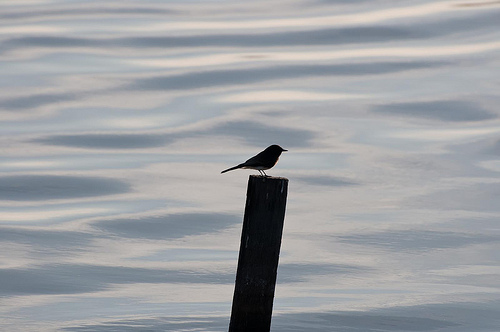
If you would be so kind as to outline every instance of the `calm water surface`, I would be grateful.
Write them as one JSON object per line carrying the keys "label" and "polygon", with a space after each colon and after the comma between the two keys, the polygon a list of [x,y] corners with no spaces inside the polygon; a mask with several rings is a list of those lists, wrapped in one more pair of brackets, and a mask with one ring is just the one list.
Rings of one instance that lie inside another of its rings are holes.
{"label": "calm water surface", "polygon": [[272,331],[500,331],[500,1],[304,1],[249,2],[225,1],[105,1],[15,0],[0,3],[0,329],[7,331],[226,331],[229,320],[248,171],[240,170],[221,175],[220,170],[242,162],[272,143],[289,149],[269,174],[290,178],[289,195]]}

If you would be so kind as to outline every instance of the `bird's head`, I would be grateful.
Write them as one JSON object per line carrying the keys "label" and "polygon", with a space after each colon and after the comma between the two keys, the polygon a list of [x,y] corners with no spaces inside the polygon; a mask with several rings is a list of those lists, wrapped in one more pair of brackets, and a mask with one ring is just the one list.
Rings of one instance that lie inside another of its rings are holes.
{"label": "bird's head", "polygon": [[289,150],[284,149],[278,145],[272,145],[265,149],[271,151],[276,154],[279,155],[283,152],[284,152]]}

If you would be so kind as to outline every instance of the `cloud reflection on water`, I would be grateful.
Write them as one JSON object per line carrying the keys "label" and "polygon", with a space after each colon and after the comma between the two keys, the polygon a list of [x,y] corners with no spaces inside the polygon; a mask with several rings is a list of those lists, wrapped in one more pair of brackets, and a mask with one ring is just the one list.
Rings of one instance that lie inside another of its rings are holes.
{"label": "cloud reflection on water", "polygon": [[500,211],[500,204],[497,203],[500,196],[500,183],[494,182],[480,183],[447,190],[439,190],[424,196],[419,196],[405,203],[411,206],[417,206],[421,208],[444,210],[488,212]]}
{"label": "cloud reflection on water", "polygon": [[293,283],[298,282],[305,282],[309,277],[328,276],[333,279],[343,277],[347,275],[354,276],[366,273],[371,271],[370,268],[362,266],[345,264],[332,264],[310,263],[280,263],[278,270],[277,284],[291,282]]}
{"label": "cloud reflection on water", "polygon": [[332,331],[358,332],[383,331],[433,331],[451,328],[456,328],[458,324],[442,319],[434,319],[422,317],[406,316],[395,316],[395,315],[355,312],[348,313],[338,312],[328,312],[324,313],[303,313],[296,315],[279,315],[273,322],[273,326],[279,325],[275,331],[304,331],[305,326],[307,326],[307,331],[315,331],[319,332]]}
{"label": "cloud reflection on water", "polygon": [[46,6],[33,11],[19,10],[5,11],[0,14],[0,18],[6,20],[16,20],[23,19],[27,20],[34,19],[49,19],[55,17],[68,17],[68,14],[74,18],[78,17],[97,16],[115,16],[120,17],[124,15],[140,15],[144,14],[149,15],[162,15],[175,13],[175,11],[166,9],[159,6],[152,8],[148,6],[127,6],[127,4],[122,4],[123,7],[116,7],[105,4],[97,4],[89,3],[84,6],[79,6],[78,4],[74,4],[73,6],[66,4],[66,8],[57,8],[55,5],[52,9],[49,3],[44,5]]}
{"label": "cloud reflection on water", "polygon": [[29,109],[57,103],[67,101],[71,101],[77,99],[77,96],[67,92],[65,93],[53,93],[41,94],[19,97],[5,99],[0,101],[0,108],[9,111],[15,111]]}
{"label": "cloud reflection on water", "polygon": [[485,234],[479,234],[450,232],[423,230],[405,230],[403,231],[393,231],[345,235],[336,237],[342,242],[366,246],[374,246],[389,249],[398,252],[403,251],[409,253],[417,253],[423,251],[427,251],[439,249],[447,249],[464,247],[476,244],[496,243],[500,243],[500,236]]}
{"label": "cloud reflection on water", "polygon": [[83,47],[106,47],[161,48],[202,47],[238,47],[249,48],[253,47],[296,46],[333,44],[371,43],[384,42],[396,40],[405,40],[429,37],[426,33],[400,28],[371,26],[373,27],[358,27],[335,29],[326,29],[306,31],[271,32],[260,34],[228,34],[212,35],[204,33],[200,35],[190,36],[143,36],[135,38],[90,38],[58,36],[36,36],[12,38],[4,42],[2,50],[4,52],[14,49],[28,47],[66,48]]}
{"label": "cloud reflection on water", "polygon": [[38,252],[42,249],[62,250],[77,249],[82,249],[88,246],[92,240],[96,239],[96,235],[89,232],[69,231],[60,231],[47,229],[33,228],[35,229],[8,227],[0,227],[0,242],[21,243],[30,246],[34,251]]}
{"label": "cloud reflection on water", "polygon": [[85,148],[104,149],[136,149],[156,147],[166,145],[169,141],[165,135],[145,134],[80,134],[76,135],[61,135],[49,136],[35,141],[43,144],[61,146]]}
{"label": "cloud reflection on water", "polygon": [[[235,279],[235,272],[214,272],[203,270],[144,268],[121,266],[78,264],[61,263],[27,268],[0,268],[0,296],[7,296],[34,295],[91,293],[105,290],[110,288],[114,285],[139,283],[150,284],[186,283],[207,284],[233,284]],[[282,284],[301,282],[319,273],[325,275],[333,275],[352,274],[366,270],[355,266],[322,264],[285,264],[280,265],[279,278]]]}
{"label": "cloud reflection on water", "polygon": [[179,238],[190,235],[194,235],[212,232],[216,232],[229,226],[241,222],[239,217],[233,215],[198,213],[193,213],[189,214],[177,214],[134,219],[103,220],[92,224],[92,227],[115,235],[120,237],[131,238],[139,238],[156,239],[158,240]]}
{"label": "cloud reflection on water", "polygon": [[53,199],[64,199],[90,197],[110,195],[128,193],[131,189],[128,183],[119,180],[108,178],[78,176],[46,175],[15,175],[0,177],[0,200],[21,201],[41,201]]}
{"label": "cloud reflection on water", "polygon": [[22,110],[34,109],[44,106],[52,106],[62,102],[72,102],[91,97],[124,90],[133,91],[190,91],[196,89],[214,89],[229,86],[233,88],[242,85],[248,85],[278,80],[296,80],[306,78],[338,76],[350,76],[381,75],[421,69],[435,69],[452,65],[453,61],[443,60],[431,60],[423,61],[409,60],[399,61],[381,61],[365,63],[315,64],[275,65],[252,68],[236,69],[223,69],[189,72],[178,74],[172,74],[142,78],[130,78],[131,83],[112,88],[84,91],[78,91],[58,93],[38,93],[27,96],[12,97],[0,99],[0,108],[10,112]]}
{"label": "cloud reflection on water", "polygon": [[269,142],[286,142],[287,147],[302,147],[310,145],[314,135],[310,130],[274,126],[252,121],[226,121],[207,128],[195,129],[196,130],[188,129],[178,132],[163,134],[88,134],[66,135],[57,135],[49,136],[33,140],[39,143],[50,145],[85,148],[100,149],[132,149],[149,148],[167,145],[187,138],[210,137],[212,138],[217,136],[230,137],[255,146],[267,146]]}
{"label": "cloud reflection on water", "polygon": [[489,120],[499,117],[494,113],[490,112],[480,106],[479,104],[462,100],[441,100],[437,101],[396,103],[376,106],[373,108],[373,112],[427,119],[434,119],[444,121],[458,122],[471,121],[478,121]]}
{"label": "cloud reflection on water", "polygon": [[267,67],[240,69],[214,70],[176,75],[160,76],[140,79],[136,79],[128,88],[132,90],[182,90],[187,89],[210,88],[229,85],[234,86],[245,84],[252,84],[265,81],[284,79],[297,79],[307,77],[319,77],[340,75],[351,76],[371,75],[393,73],[410,70],[442,67],[452,64],[448,61],[387,61],[383,62],[357,63],[333,64],[320,64],[298,65],[288,66],[284,65]]}
{"label": "cloud reflection on water", "polygon": [[359,183],[345,178],[326,176],[306,175],[308,176],[294,176],[293,178],[302,182],[306,183],[310,185],[321,186],[332,187],[336,187],[353,186],[361,184]]}
{"label": "cloud reflection on water", "polygon": [[65,264],[52,264],[54,265],[33,268],[15,269],[0,269],[0,294],[7,295],[42,294],[66,294],[85,293],[101,291],[112,285],[119,284],[144,283],[201,283],[210,284],[231,283],[234,279],[234,273],[217,273],[176,270],[116,266]]}
{"label": "cloud reflection on water", "polygon": [[[411,331],[429,332],[433,331],[452,332],[465,332],[474,331],[481,332],[494,331],[498,325],[499,321],[500,305],[498,301],[493,301],[487,304],[481,304],[469,302],[426,304],[411,306],[399,306],[377,310],[310,312],[277,314],[273,315],[272,330],[277,332],[304,331],[322,332],[327,331],[352,332],[378,332]],[[99,324],[91,324],[79,325],[65,328],[64,330],[77,332],[92,331],[100,332],[121,331],[136,331],[140,328],[155,331],[197,331],[201,330],[211,332],[226,330],[229,323],[229,317],[196,317],[184,316],[170,317],[141,317],[106,321]],[[477,317],[482,317],[478,322]]]}

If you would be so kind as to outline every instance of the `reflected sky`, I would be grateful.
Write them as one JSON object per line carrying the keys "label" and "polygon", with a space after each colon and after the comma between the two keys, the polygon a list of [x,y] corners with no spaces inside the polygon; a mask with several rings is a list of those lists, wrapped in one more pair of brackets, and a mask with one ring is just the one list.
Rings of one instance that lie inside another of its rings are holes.
{"label": "reflected sky", "polygon": [[193,137],[213,137],[217,136],[228,137],[234,140],[241,140],[256,146],[261,146],[271,141],[276,142],[287,136],[287,145],[293,147],[301,147],[310,145],[310,140],[315,136],[311,131],[298,129],[275,126],[249,121],[245,122],[241,121],[227,121],[208,128],[197,130],[189,130],[168,134],[97,134],[75,135],[59,135],[46,137],[35,141],[43,144],[98,149],[134,149],[147,148],[161,146],[184,140]]}
{"label": "reflected sky", "polygon": [[420,118],[424,118],[435,119],[445,121],[455,121],[459,122],[466,121],[476,121],[489,120],[497,117],[497,114],[487,111],[477,104],[461,100],[452,100],[450,101],[435,101],[425,102],[403,103],[397,103],[393,104],[376,106],[374,109],[375,112],[382,112],[390,114]]}
{"label": "reflected sky", "polygon": [[321,176],[310,175],[306,176],[296,177],[296,179],[310,185],[323,186],[329,187],[346,186],[351,186],[360,184],[348,179],[339,178],[335,177]]}
{"label": "reflected sky", "polygon": [[193,271],[172,271],[123,267],[80,265],[68,265],[63,264],[51,266],[47,268],[21,269],[10,269],[0,271],[0,276],[2,283],[2,294],[7,295],[38,294],[66,294],[95,292],[103,289],[109,284],[136,283],[229,283],[232,279],[232,274],[206,274]]}
{"label": "reflected sky", "polygon": [[480,183],[470,186],[461,186],[459,190],[453,189],[446,191],[437,191],[426,196],[414,199],[416,205],[425,204],[426,207],[435,209],[454,210],[485,211],[500,211],[500,206],[496,203],[495,198],[500,196],[500,183]]}
{"label": "reflected sky", "polygon": [[0,106],[4,109],[8,111],[25,110],[27,109],[39,107],[44,105],[57,103],[62,101],[66,101],[75,99],[75,96],[69,95],[67,93],[63,94],[54,94],[34,95],[26,97],[20,98],[15,98],[3,100]]}
{"label": "reflected sky", "polygon": [[499,326],[500,232],[498,227],[500,187],[499,32],[499,1],[316,1],[244,2],[152,1],[141,3],[23,0],[0,4],[0,196],[0,324],[4,330],[42,331],[226,331],[229,320],[248,175],[257,171],[241,170],[221,175],[221,170],[249,158],[273,143],[289,150],[268,174],[290,179],[272,331],[493,331]]}
{"label": "reflected sky", "polygon": [[[223,273],[189,270],[184,271],[178,269],[174,270],[147,268],[138,268],[118,266],[61,264],[55,264],[50,266],[24,269],[0,269],[0,293],[4,296],[15,296],[37,294],[66,294],[85,293],[101,291],[111,287],[112,285],[142,283],[149,284],[163,283],[183,284],[187,283],[200,284],[232,284],[234,280],[234,273],[230,272]],[[314,264],[285,264],[280,265],[279,280],[283,283],[293,283],[304,281],[318,273],[323,275],[354,274],[359,269],[353,266],[342,266]]]}
{"label": "reflected sky", "polygon": [[[280,314],[273,317],[272,326],[273,331],[302,331],[306,328],[315,332],[326,331],[326,327],[344,332],[353,331],[359,332],[368,331],[457,331],[463,332],[472,330],[481,331],[488,331],[497,327],[493,324],[498,323],[498,300],[488,306],[467,302],[448,305],[444,304],[436,304],[408,307],[403,306],[391,311],[386,309],[364,312],[348,312],[338,311],[322,313],[316,312],[285,314]],[[200,317],[194,318],[188,316],[184,317],[174,317],[150,318],[146,317],[133,320],[129,319],[105,322],[101,324],[67,328],[66,331],[115,331],[119,330],[126,331],[134,331],[138,328],[146,328],[154,331],[169,330],[176,330],[195,331],[201,329],[205,331],[220,331],[227,328],[227,320],[222,317]],[[479,316],[483,318],[479,323],[473,324],[474,318]],[[454,314],[458,314],[459,320],[453,320]],[[430,318],[425,317],[430,314]]]}
{"label": "reflected sky", "polygon": [[271,80],[294,79],[313,76],[356,75],[363,75],[389,73],[422,68],[438,66],[445,66],[447,62],[381,62],[375,63],[348,64],[334,65],[276,66],[268,68],[259,68],[240,70],[233,70],[213,71],[198,73],[190,73],[185,75],[162,77],[155,77],[137,81],[131,87],[132,89],[149,90],[165,90],[190,89],[204,88],[218,86],[248,84]]}
{"label": "reflected sky", "polygon": [[179,214],[160,217],[145,218],[137,219],[101,221],[92,225],[93,227],[113,234],[117,236],[131,238],[167,239],[176,238],[181,238],[188,235],[192,235],[218,231],[236,223],[240,221],[237,216],[218,214],[208,215],[210,214]]}
{"label": "reflected sky", "polygon": [[141,134],[90,134],[86,135],[69,135],[49,136],[38,141],[43,144],[59,145],[73,147],[83,147],[101,149],[137,149],[160,146],[167,144],[168,138],[163,135]]}
{"label": "reflected sky", "polygon": [[20,175],[14,176],[0,177],[0,200],[27,201],[33,201],[57,199],[70,198],[76,198],[98,196],[126,193],[130,190],[130,186],[125,182],[118,180],[94,177],[88,177],[41,175]]}
{"label": "reflected sky", "polygon": [[365,246],[376,246],[393,250],[398,252],[403,251],[416,253],[419,251],[425,251],[450,248],[463,247],[469,246],[475,244],[482,244],[490,242],[500,243],[500,237],[484,234],[456,233],[452,232],[426,231],[414,230],[410,231],[406,230],[401,232],[391,231],[383,233],[348,235],[340,237],[340,240],[347,243],[352,243]]}
{"label": "reflected sky", "polygon": [[[242,48],[288,46],[305,46],[333,44],[381,43],[395,41],[406,41],[414,39],[423,39],[433,37],[442,37],[462,31],[468,31],[494,29],[500,26],[494,13],[484,13],[473,17],[457,18],[449,20],[431,21],[426,26],[409,28],[402,26],[366,26],[323,29],[245,34],[235,32],[222,34],[205,34],[201,36],[144,36],[133,38],[88,38],[37,36],[16,38],[9,39],[3,46],[3,51],[10,51],[20,48],[32,47],[61,48],[88,47],[129,47],[138,48],[143,47],[152,48],[235,47]],[[477,24],[477,20],[481,20],[481,24]]]}
{"label": "reflected sky", "polygon": [[274,33],[245,35],[235,34],[195,36],[175,37],[152,37],[107,39],[94,39],[59,37],[28,37],[9,40],[4,46],[7,51],[12,49],[36,46],[47,47],[100,47],[104,46],[111,47],[128,47],[169,48],[192,47],[244,47],[295,46],[322,45],[326,43],[337,44],[368,42],[382,42],[401,39],[425,38],[424,34],[407,30],[388,27],[361,27],[355,28],[333,29]]}

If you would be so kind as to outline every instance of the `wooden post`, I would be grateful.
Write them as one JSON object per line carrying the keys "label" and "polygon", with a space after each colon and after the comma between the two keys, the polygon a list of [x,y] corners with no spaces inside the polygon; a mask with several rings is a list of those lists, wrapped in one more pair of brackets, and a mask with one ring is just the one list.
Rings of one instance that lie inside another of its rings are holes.
{"label": "wooden post", "polygon": [[276,177],[265,177],[251,175],[249,179],[239,255],[229,332],[265,332],[270,330],[272,310],[284,219],[287,195],[288,179]]}

